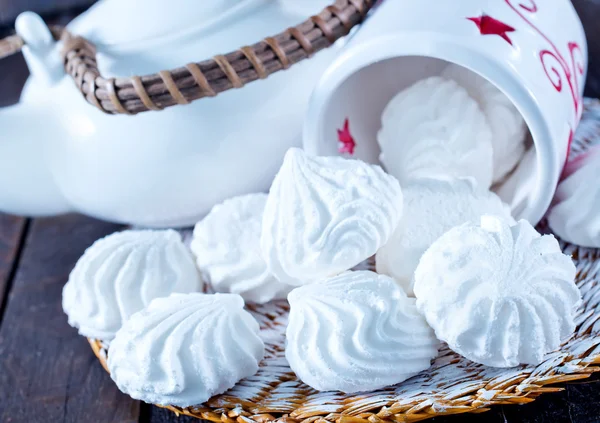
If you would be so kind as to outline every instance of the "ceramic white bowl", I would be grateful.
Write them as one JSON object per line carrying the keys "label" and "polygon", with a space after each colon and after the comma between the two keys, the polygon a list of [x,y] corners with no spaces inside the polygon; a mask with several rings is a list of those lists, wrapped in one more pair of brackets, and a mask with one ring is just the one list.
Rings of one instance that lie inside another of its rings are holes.
{"label": "ceramic white bowl", "polygon": [[[341,54],[325,73],[313,93],[304,127],[304,147],[309,153],[323,155],[340,155],[337,133],[348,119],[350,132],[357,145],[353,156],[377,164],[380,151],[376,139],[383,109],[395,94],[420,79],[439,74],[449,63],[458,64],[486,78],[507,95],[524,117],[535,145],[536,165],[517,172],[517,191],[510,194],[524,200],[512,205],[515,216],[536,223],[542,218],[551,201],[568,152],[568,147],[582,113],[582,95],[587,65],[587,46],[581,22],[569,0],[501,0],[423,0],[419,1],[385,0],[380,4],[366,23],[359,29]],[[511,204],[512,198],[503,198]]]}

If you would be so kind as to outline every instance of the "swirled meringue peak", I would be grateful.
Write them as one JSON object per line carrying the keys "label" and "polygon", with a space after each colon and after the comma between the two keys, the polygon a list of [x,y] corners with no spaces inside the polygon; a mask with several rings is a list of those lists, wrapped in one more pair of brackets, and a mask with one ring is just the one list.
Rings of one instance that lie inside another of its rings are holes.
{"label": "swirled meringue peak", "polygon": [[570,257],[563,254],[556,239],[551,235],[542,236],[526,221],[522,220],[512,226],[508,220],[493,216],[483,216],[480,224],[468,223],[452,229],[437,240],[423,256],[415,274],[415,293],[417,297],[417,306],[423,313],[439,339],[447,342],[452,350],[475,362],[495,367],[511,367],[521,364],[538,364],[543,361],[545,353],[556,350],[575,330],[574,316],[582,295],[574,282],[576,269]]}
{"label": "swirled meringue peak", "polygon": [[282,166],[273,183],[265,208],[261,241],[262,251],[269,268],[278,279],[286,284],[298,286],[331,276],[349,269],[370,257],[386,242],[396,227],[402,214],[403,197],[398,181],[379,167],[356,160],[349,160],[338,157],[310,157],[300,149],[292,148],[287,153]]}
{"label": "swirled meringue peak", "polygon": [[525,152],[525,140],[527,127],[521,114],[507,96],[486,79],[467,69],[455,64],[451,64],[442,72],[442,76],[454,80],[465,89],[468,93],[479,105],[490,127],[492,135],[493,159],[493,183],[500,182],[518,164]]}
{"label": "swirled meringue peak", "polygon": [[391,276],[402,286],[409,296],[413,296],[414,272],[422,255],[437,238],[453,227],[471,221],[478,222],[483,214],[497,214],[510,219],[510,209],[494,193],[478,188],[476,183],[472,178],[452,179],[424,179],[414,180],[404,187],[404,215],[398,227],[386,245],[379,250],[376,256],[376,264],[377,272]]}
{"label": "swirled meringue peak", "polygon": [[103,340],[110,340],[130,316],[147,306],[153,299],[167,296],[174,292],[187,293],[201,291],[202,285],[192,255],[185,246],[179,234],[172,230],[155,231],[151,230],[128,230],[110,235],[95,242],[78,261],[63,290],[63,309],[67,315],[70,325],[79,329],[81,335]]}
{"label": "swirled meringue peak", "polygon": [[346,272],[317,284],[307,285],[293,290],[288,297],[291,306],[287,331],[286,357],[292,369],[304,383],[320,391],[334,390],[349,393],[372,390],[399,383],[430,367],[431,361],[437,354],[439,343],[424,318],[417,310],[414,299],[408,297],[391,278],[368,271]]}
{"label": "swirled meringue peak", "polygon": [[600,175],[600,147],[596,147],[567,166],[569,174],[559,185],[556,193],[555,202],[548,216],[548,223],[553,232],[564,240],[578,245],[587,247],[600,248],[600,187],[598,183],[598,175]]}
{"label": "swirled meringue peak", "polygon": [[195,226],[191,248],[195,255],[197,263],[205,279],[216,292],[234,293],[240,295],[247,301],[257,303],[265,303],[275,299],[284,299],[293,287],[279,282],[268,269],[260,248],[260,242],[263,214],[267,198],[266,194],[258,193],[233,198],[215,206],[207,216]]}
{"label": "swirled meringue peak", "polygon": [[264,355],[264,345],[259,336],[259,325],[251,315],[243,309],[244,301],[239,295],[233,294],[174,294],[169,297],[156,299],[146,308],[132,316],[117,333],[109,348],[108,355],[108,367],[112,378],[120,389],[132,397],[149,403],[185,407],[202,404],[214,395],[223,393],[244,378],[255,374]]}
{"label": "swirled meringue peak", "polygon": [[382,115],[382,126],[377,137],[382,152],[380,159],[387,171],[398,179],[403,187],[411,179],[423,177],[474,177],[480,186],[487,188],[491,186],[493,161],[492,144],[492,133],[484,115],[475,100],[470,97],[466,90],[453,81],[439,77],[432,77],[420,81],[401,92],[389,102]]}

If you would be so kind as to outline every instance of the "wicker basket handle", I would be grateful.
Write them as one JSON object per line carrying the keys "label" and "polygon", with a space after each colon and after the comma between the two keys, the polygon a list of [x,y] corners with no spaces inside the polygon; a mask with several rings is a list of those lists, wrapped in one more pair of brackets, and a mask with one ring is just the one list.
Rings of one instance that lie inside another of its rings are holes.
{"label": "wicker basket handle", "polygon": [[[82,37],[73,35],[61,28],[53,28],[53,35],[63,41],[63,56],[66,73],[70,74],[87,101],[105,113],[131,115],[151,110],[159,110],[176,105],[189,103],[204,97],[211,97],[229,89],[242,87],[249,82],[265,78],[276,72],[284,70],[332,44],[347,34],[356,25],[362,21],[375,2],[374,0],[336,0],[333,4],[304,22],[277,35],[225,55],[218,55],[209,60],[188,64],[182,67],[149,75],[120,78],[106,78],[100,74],[97,63],[95,46]],[[0,58],[18,52],[24,44],[20,37],[12,36],[0,41]]]}

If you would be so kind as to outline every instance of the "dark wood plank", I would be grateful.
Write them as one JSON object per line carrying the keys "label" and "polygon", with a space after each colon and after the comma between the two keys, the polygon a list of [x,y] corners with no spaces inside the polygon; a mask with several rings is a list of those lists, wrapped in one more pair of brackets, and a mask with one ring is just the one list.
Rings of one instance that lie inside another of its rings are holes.
{"label": "dark wood plank", "polygon": [[21,244],[26,220],[21,217],[13,216],[0,213],[0,322],[1,322],[6,302],[7,290],[10,284],[10,278],[13,276],[13,272],[16,267],[16,262]]}
{"label": "dark wood plank", "polygon": [[28,70],[22,55],[19,54],[11,56],[0,61],[0,107],[7,106],[18,102],[22,88],[29,74]]}
{"label": "dark wood plank", "polygon": [[579,420],[572,420],[569,411],[569,403],[566,391],[557,393],[545,394],[541,396],[532,403],[522,406],[503,406],[502,410],[507,423],[577,423],[583,423]]}
{"label": "dark wood plank", "polygon": [[142,410],[139,421],[141,423],[200,423],[201,420],[186,416],[179,416],[175,415],[172,411],[154,406],[149,404],[142,404]]}
{"label": "dark wood plank", "polygon": [[[567,385],[567,394],[569,413],[574,423],[595,423],[600,422],[600,381],[594,382],[580,382]],[[595,378],[600,380],[600,377]]]}
{"label": "dark wood plank", "polygon": [[37,219],[33,221],[25,242],[20,264],[13,283],[0,332],[0,422],[138,422],[139,403],[120,393],[94,356],[86,340],[68,325],[61,306],[62,288],[73,266],[84,250],[95,240],[118,229],[118,226],[75,215],[70,215],[57,218]]}
{"label": "dark wood plank", "polygon": [[506,423],[506,422],[503,416],[501,407],[494,407],[489,411],[475,414],[471,413],[460,414],[449,416],[432,418],[432,419],[424,421],[429,421],[432,423],[479,423],[483,422],[488,423]]}
{"label": "dark wood plank", "polygon": [[70,11],[76,9],[82,9],[89,6],[95,2],[95,0],[21,0],[17,1],[13,0],[0,0],[0,26],[11,25],[19,14],[25,11],[33,11],[40,14],[52,16]]}

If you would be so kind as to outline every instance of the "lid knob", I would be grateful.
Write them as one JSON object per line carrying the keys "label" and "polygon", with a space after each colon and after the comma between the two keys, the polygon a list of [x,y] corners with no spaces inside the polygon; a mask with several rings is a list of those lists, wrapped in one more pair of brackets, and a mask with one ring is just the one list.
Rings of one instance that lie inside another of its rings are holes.
{"label": "lid knob", "polygon": [[52,85],[61,79],[64,75],[64,71],[61,58],[57,48],[57,43],[54,39],[50,30],[41,17],[33,12],[24,12],[17,17],[16,24],[16,31],[20,37],[24,40],[25,44],[22,51],[31,74],[42,82],[47,85]]}

